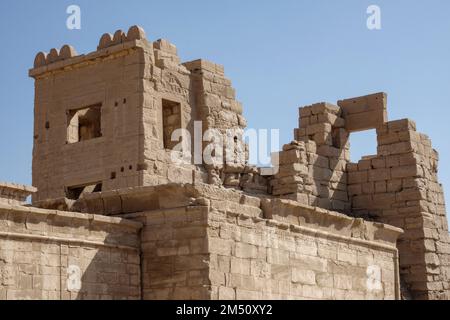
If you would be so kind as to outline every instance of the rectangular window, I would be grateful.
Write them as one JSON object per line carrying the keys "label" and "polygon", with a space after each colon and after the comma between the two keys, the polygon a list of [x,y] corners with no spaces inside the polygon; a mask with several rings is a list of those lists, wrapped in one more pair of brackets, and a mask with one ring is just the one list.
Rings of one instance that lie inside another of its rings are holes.
{"label": "rectangular window", "polygon": [[88,140],[97,138],[102,136],[101,129],[101,104],[97,104],[92,106],[80,109],[70,110],[68,114],[67,143],[74,143]]}
{"label": "rectangular window", "polygon": [[181,107],[180,103],[175,102],[163,99],[162,102],[163,126],[163,140],[165,149],[172,149],[180,142],[176,141],[172,141],[171,137],[173,132],[177,129],[181,129]]}
{"label": "rectangular window", "polygon": [[102,183],[96,183],[92,184],[73,187],[67,187],[66,190],[66,198],[73,200],[78,200],[83,194],[101,192],[102,190]]}

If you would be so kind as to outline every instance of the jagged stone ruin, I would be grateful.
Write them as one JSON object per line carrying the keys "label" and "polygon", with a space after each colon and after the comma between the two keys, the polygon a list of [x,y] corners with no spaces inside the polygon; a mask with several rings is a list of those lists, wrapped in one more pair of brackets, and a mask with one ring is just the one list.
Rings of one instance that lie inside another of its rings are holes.
{"label": "jagged stone ruin", "polygon": [[[171,138],[176,129],[185,128],[195,137],[195,121],[202,123],[201,134],[212,128],[227,136],[227,129],[243,130],[246,126],[240,104],[222,66],[203,60],[181,63],[174,45],[165,40],[149,41],[141,28],[135,26],[124,32],[102,35],[96,52],[80,56],[69,46],[38,54],[29,75],[35,79],[35,111],[33,165],[33,188],[8,184],[0,184],[0,299],[450,299],[450,245],[443,193],[437,178],[438,156],[427,136],[418,132],[412,120],[387,121],[387,95],[382,93],[339,101],[337,105],[320,103],[300,108],[299,128],[295,129],[294,140],[278,153],[279,170],[264,170],[248,164],[248,151],[245,145],[231,156],[239,159],[225,164],[195,164],[193,150],[188,164],[175,162],[171,156],[175,144]],[[378,143],[378,154],[365,157],[357,163],[350,163],[348,138],[351,133],[376,128]],[[26,196],[32,193],[32,204],[25,204]]]}

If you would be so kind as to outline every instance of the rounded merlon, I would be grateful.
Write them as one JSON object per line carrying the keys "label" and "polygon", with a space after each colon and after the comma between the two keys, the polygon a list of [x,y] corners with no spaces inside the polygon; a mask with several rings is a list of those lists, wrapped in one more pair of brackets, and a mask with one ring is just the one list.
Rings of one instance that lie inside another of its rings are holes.
{"label": "rounded merlon", "polygon": [[114,34],[113,39],[113,45],[119,44],[126,41],[126,37],[125,33],[121,30],[117,30]]}
{"label": "rounded merlon", "polygon": [[65,45],[61,48],[60,53],[60,58],[63,59],[68,59],[76,56],[77,54],[76,50],[72,46],[68,45]]}
{"label": "rounded merlon", "polygon": [[146,35],[144,30],[142,27],[135,25],[131,27],[130,27],[127,34],[127,39],[128,41],[137,40],[141,40],[146,39]]}
{"label": "rounded merlon", "polygon": [[60,60],[59,50],[55,48],[52,48],[50,51],[50,52],[47,57],[47,63],[53,63],[58,61],[59,60]]}
{"label": "rounded merlon", "polygon": [[44,52],[39,52],[36,56],[34,62],[34,68],[37,68],[45,66],[47,63],[47,58],[48,54]]}
{"label": "rounded merlon", "polygon": [[109,47],[112,43],[113,41],[113,37],[110,33],[106,33],[102,35],[99,42],[98,49],[101,49]]}

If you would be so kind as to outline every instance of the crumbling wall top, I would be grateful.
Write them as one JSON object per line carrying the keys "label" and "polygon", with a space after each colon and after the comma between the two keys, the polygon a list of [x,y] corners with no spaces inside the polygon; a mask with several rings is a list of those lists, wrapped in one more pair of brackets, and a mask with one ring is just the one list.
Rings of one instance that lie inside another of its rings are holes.
{"label": "crumbling wall top", "polygon": [[36,188],[29,186],[11,183],[0,182],[0,203],[17,204],[22,204],[26,202],[27,197],[36,192],[38,192]]}

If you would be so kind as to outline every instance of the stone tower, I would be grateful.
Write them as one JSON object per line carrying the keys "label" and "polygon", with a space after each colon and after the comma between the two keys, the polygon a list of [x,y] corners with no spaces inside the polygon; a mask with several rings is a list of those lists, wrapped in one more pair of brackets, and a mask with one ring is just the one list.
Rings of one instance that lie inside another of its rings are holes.
{"label": "stone tower", "polygon": [[210,127],[226,129],[245,127],[246,123],[242,115],[242,107],[235,99],[235,93],[230,81],[225,78],[222,66],[203,60],[198,60],[181,64],[175,46],[165,40],[149,42],[141,28],[134,26],[126,34],[119,30],[113,35],[105,34],[101,37],[97,51],[84,55],[77,55],[73,48],[67,45],[58,50],[53,48],[49,54],[39,53],[30,74],[35,80],[35,107],[33,169],[33,185],[39,188],[32,202],[44,206],[66,205],[71,200],[77,200],[81,194],[141,186],[157,185],[167,183],[192,183],[196,181],[208,182],[208,171],[199,166],[187,165],[174,165],[170,160],[170,151],[177,142],[170,139],[175,129],[186,129],[193,134],[194,120],[202,121],[203,133]]}

